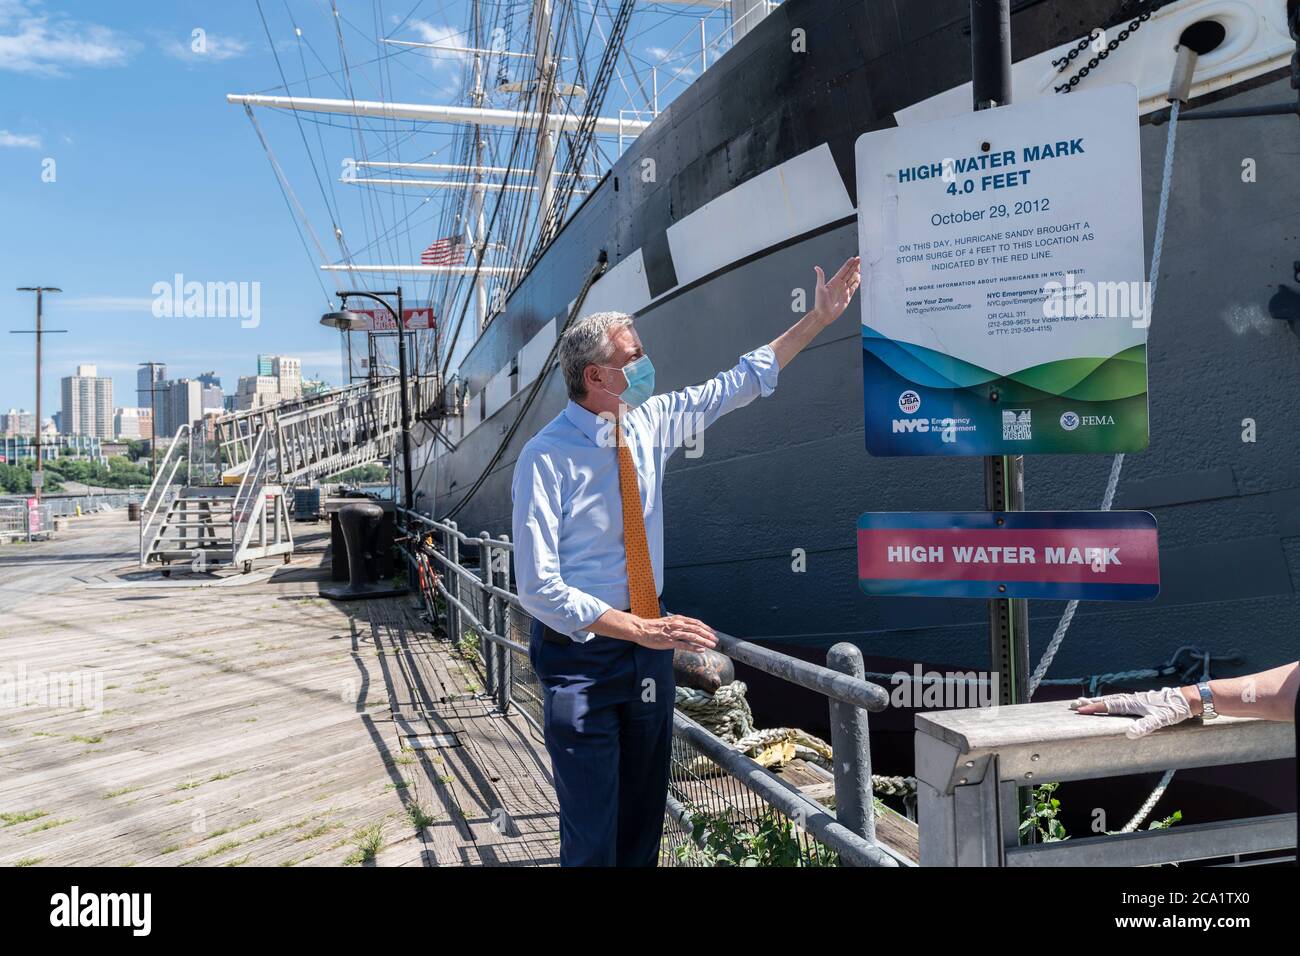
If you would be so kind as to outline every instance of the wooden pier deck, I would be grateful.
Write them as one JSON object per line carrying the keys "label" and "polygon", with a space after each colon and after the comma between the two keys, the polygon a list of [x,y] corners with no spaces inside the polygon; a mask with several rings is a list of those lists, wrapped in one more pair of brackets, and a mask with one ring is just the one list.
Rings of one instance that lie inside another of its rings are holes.
{"label": "wooden pier deck", "polygon": [[558,862],[557,818],[548,760],[541,738],[521,717],[493,715],[476,669],[420,624],[411,597],[337,605],[316,595],[327,575],[325,529],[295,524],[300,549],[289,566],[269,565],[248,576],[212,576],[204,588],[180,573],[170,580],[134,570],[137,529],[121,512],[85,517],[51,541],[0,547],[0,865],[322,865],[437,866],[554,865]]}

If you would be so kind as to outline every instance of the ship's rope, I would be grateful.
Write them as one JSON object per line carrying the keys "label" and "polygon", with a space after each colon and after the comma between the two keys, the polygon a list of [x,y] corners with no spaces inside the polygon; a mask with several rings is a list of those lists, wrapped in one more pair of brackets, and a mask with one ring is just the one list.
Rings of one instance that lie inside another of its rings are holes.
{"label": "ship's rope", "polygon": [[1129,833],[1134,832],[1150,813],[1164,794],[1175,773],[1175,769],[1168,769],[1164,773],[1160,781],[1132,819],[1118,833]]}
{"label": "ship's rope", "polygon": [[[823,740],[798,728],[755,729],[753,715],[746,699],[747,685],[741,681],[733,681],[712,694],[697,689],[678,686],[676,690],[676,707],[707,730],[767,769],[778,769],[796,758],[833,771],[833,752],[831,746]],[[916,793],[915,777],[878,775],[872,774],[872,789],[877,795],[906,796]],[[708,757],[700,756],[686,764],[687,772],[699,777],[719,774],[721,770]]]}
{"label": "ship's rope", "polygon": [[[1171,106],[1158,213],[1149,277],[1149,293],[1145,307],[1145,321],[1150,325],[1155,304],[1166,224],[1168,203],[1172,179],[1180,101],[1175,99]],[[1042,682],[1064,640],[1078,605],[1078,599],[1069,601],[1053,635],[1030,679],[1029,694],[1030,700]],[[1114,456],[1101,507],[1102,512],[1111,510],[1125,456],[1121,453]]]}

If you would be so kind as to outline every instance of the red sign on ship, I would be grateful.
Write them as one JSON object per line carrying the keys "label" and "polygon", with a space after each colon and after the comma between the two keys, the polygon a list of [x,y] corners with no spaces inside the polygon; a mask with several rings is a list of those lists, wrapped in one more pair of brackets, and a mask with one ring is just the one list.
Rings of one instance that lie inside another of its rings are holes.
{"label": "red sign on ship", "polygon": [[[367,321],[364,331],[391,331],[396,329],[396,324],[391,314],[385,309],[351,309],[355,314],[365,317]],[[403,310],[403,325],[407,331],[426,330],[434,327],[435,321],[431,307],[411,308]]]}
{"label": "red sign on ship", "polygon": [[867,513],[858,522],[858,573],[862,590],[874,596],[991,597],[1097,600],[1152,600],[1159,592],[1159,563],[1155,517],[1146,512],[962,512],[958,513]]}

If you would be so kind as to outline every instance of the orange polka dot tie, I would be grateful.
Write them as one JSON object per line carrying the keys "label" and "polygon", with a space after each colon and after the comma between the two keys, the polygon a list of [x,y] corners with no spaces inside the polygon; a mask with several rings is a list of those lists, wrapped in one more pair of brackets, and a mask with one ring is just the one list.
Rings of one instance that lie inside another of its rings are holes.
{"label": "orange polka dot tie", "polygon": [[621,415],[616,426],[619,475],[622,506],[626,559],[631,611],[636,616],[649,619],[660,617],[656,585],[648,548],[638,477],[630,449],[623,441]]}

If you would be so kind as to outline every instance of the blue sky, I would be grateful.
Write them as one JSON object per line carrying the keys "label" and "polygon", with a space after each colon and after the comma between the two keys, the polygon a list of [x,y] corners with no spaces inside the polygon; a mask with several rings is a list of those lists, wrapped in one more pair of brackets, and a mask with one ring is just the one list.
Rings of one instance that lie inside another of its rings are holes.
{"label": "blue sky", "polygon": [[[172,378],[215,369],[230,393],[239,375],[253,373],[259,352],[300,356],[306,376],[341,382],[338,335],[317,323],[334,283],[315,268],[320,258],[298,228],[244,110],[226,103],[226,93],[281,92],[281,68],[298,95],[342,96],[339,45],[328,0],[261,0],[267,26],[253,1],[57,2],[0,0],[0,263],[0,408],[33,407],[33,337],[7,333],[33,326],[34,297],[16,286],[55,285],[65,290],[46,299],[45,326],[69,331],[46,338],[43,403],[46,417],[58,408],[60,378],[89,362],[114,379],[115,404],[134,404],[137,362],[164,361]],[[409,223],[401,242],[355,256],[358,262],[415,257],[436,235],[418,195],[364,197],[360,188],[337,184],[343,158],[354,155],[353,130],[308,121],[300,130],[292,114],[259,110],[257,117],[328,255],[338,257],[331,224],[337,220],[355,252],[381,224]],[[356,98],[457,103],[465,64],[459,57],[377,47],[375,36],[453,42],[467,18],[464,0],[338,0],[341,30]],[[154,317],[154,285],[179,273],[188,281],[260,283],[260,320],[254,328],[236,318]],[[630,45],[644,63],[696,30],[698,12],[663,8],[638,15]],[[409,125],[389,131],[385,156],[407,162],[434,157],[451,141],[450,130]],[[661,78],[661,107],[693,77],[699,40],[690,40],[677,54],[682,73],[676,86]],[[604,113],[625,104],[632,77],[621,72]],[[721,13],[708,20],[711,36],[722,32]],[[378,51],[391,54],[383,70],[374,65]],[[403,286],[418,296],[418,282],[409,278]]]}

